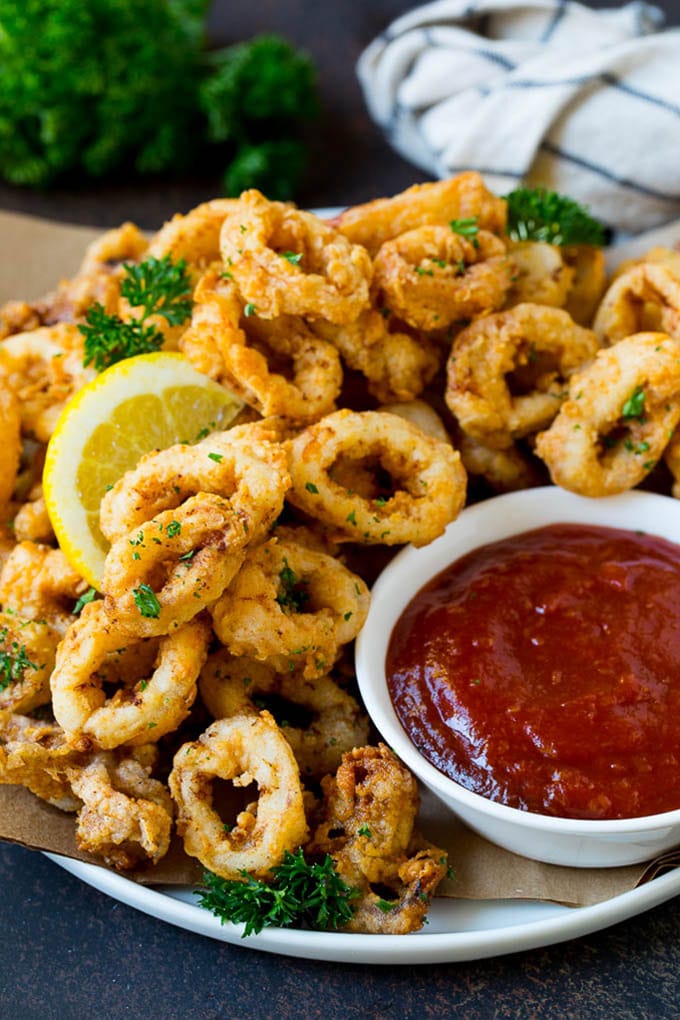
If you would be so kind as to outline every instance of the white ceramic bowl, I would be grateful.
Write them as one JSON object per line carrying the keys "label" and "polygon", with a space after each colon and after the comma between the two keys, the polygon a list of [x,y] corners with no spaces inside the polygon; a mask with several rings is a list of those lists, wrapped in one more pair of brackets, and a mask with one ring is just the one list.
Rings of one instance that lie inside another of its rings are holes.
{"label": "white ceramic bowl", "polygon": [[576,496],[554,486],[502,495],[466,509],[439,539],[422,548],[407,547],[386,567],[373,588],[371,610],[357,643],[356,661],[359,686],[368,711],[382,736],[415,775],[449,808],[471,828],[506,849],[531,858],[560,865],[591,867],[619,866],[648,860],[680,843],[680,809],[656,815],[620,820],[573,820],[535,814],[496,803],[466,789],[439,771],[416,750],[397,718],[386,686],[385,657],[393,626],[410,600],[432,577],[475,548],[521,532],[554,523],[578,523],[641,530],[680,543],[680,500],[638,491],[598,500]]}

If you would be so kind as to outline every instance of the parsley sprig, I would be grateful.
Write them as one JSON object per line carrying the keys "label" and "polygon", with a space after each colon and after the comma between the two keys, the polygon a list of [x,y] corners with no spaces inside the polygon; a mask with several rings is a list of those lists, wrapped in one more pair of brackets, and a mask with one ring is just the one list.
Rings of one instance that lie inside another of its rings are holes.
{"label": "parsley sprig", "polygon": [[288,927],[294,924],[315,929],[340,928],[350,920],[353,913],[352,900],[359,896],[358,890],[349,887],[335,871],[331,857],[327,854],[322,862],[307,863],[301,848],[294,853],[286,852],[283,862],[272,869],[272,881],[268,883],[253,879],[246,872],[242,872],[245,882],[228,880],[209,872],[204,873],[204,887],[199,894],[199,904],[209,910],[223,922],[244,923],[243,937],[258,933],[266,926]]}
{"label": "parsley sprig", "polygon": [[590,214],[590,210],[573,199],[542,187],[520,187],[506,195],[508,219],[507,232],[512,239],[518,241],[540,241],[559,246],[580,245],[603,246],[606,240],[605,227]]}
{"label": "parsley sprig", "polygon": [[128,357],[159,350],[164,340],[163,334],[156,325],[147,321],[151,316],[160,315],[172,326],[180,325],[190,317],[192,305],[190,296],[191,286],[184,259],[174,263],[168,254],[159,259],[151,257],[138,264],[124,264],[125,276],[121,283],[121,293],[132,307],[142,309],[139,318],[126,321],[116,315],[109,314],[98,301],[87,310],[86,322],[78,327],[84,338],[84,365],[93,364],[98,372]]}

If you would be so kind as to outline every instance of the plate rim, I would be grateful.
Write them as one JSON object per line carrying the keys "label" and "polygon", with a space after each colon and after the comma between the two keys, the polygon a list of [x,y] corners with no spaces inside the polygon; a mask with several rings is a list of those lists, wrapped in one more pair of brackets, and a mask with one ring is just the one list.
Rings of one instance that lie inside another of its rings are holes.
{"label": "plate rim", "polygon": [[[641,885],[597,904],[580,907],[563,907],[564,912],[515,925],[430,933],[426,930],[408,935],[382,935],[304,930],[292,928],[267,928],[257,935],[242,938],[243,925],[223,924],[206,909],[176,898],[161,888],[141,885],[103,867],[45,852],[47,858],[89,886],[152,917],[215,940],[270,953],[328,962],[407,965],[473,961],[547,946],[596,932],[642,913],[680,894],[680,868],[676,868]],[[504,901],[519,905],[534,901]]]}

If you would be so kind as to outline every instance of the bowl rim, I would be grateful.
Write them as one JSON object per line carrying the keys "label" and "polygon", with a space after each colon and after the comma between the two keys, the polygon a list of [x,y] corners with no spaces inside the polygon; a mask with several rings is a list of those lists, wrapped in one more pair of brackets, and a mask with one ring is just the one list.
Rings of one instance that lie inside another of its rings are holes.
{"label": "bowl rim", "polygon": [[384,663],[391,632],[402,611],[419,590],[446,567],[473,550],[520,533],[556,523],[582,523],[654,534],[680,545],[680,502],[669,496],[637,490],[598,499],[580,496],[551,485],[499,495],[465,508],[440,537],[424,547],[406,546],[392,559],[373,585],[369,614],[356,643],[355,666],[360,691],[370,717],[385,741],[405,764],[456,813],[451,801],[501,823],[548,834],[588,837],[640,833],[680,825],[680,809],[623,819],[575,819],[534,813],[492,801],[469,790],[441,772],[416,749],[396,716],[387,688]]}

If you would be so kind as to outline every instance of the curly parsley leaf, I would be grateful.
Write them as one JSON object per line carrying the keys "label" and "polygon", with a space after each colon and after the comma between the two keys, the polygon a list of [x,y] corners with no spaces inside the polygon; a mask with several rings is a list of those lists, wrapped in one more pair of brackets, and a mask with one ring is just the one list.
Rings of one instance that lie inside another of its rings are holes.
{"label": "curly parsley leaf", "polygon": [[125,278],[121,281],[121,293],[133,307],[141,309],[141,317],[125,321],[117,315],[108,314],[100,303],[94,303],[86,312],[86,322],[78,327],[84,338],[84,365],[93,364],[96,370],[100,371],[126,358],[159,350],[164,342],[164,334],[152,323],[146,321],[155,314],[164,317],[169,325],[179,325],[190,317],[192,305],[190,297],[191,287],[184,260],[173,263],[169,255],[159,259],[151,257],[138,264],[125,264]]}
{"label": "curly parsley leaf", "polygon": [[230,881],[208,872],[204,873],[204,887],[199,894],[199,904],[209,910],[224,923],[244,923],[243,937],[258,933],[266,926],[288,927],[294,924],[313,929],[340,928],[351,919],[353,912],[352,902],[359,894],[358,890],[348,887],[335,870],[332,859],[328,854],[322,862],[307,863],[301,850],[294,853],[286,852],[283,862],[272,869],[272,881],[268,883],[253,879],[243,871],[244,881]]}
{"label": "curly parsley leaf", "polygon": [[589,209],[573,199],[542,187],[519,187],[506,195],[508,219],[507,230],[510,237],[517,241],[540,241],[560,246],[577,245],[604,246],[606,239],[605,227],[591,215]]}
{"label": "curly parsley leaf", "polygon": [[192,308],[191,293],[191,283],[184,258],[174,262],[168,254],[159,259],[150,257],[138,264],[124,264],[126,275],[121,284],[121,294],[132,306],[141,308],[143,320],[155,314],[164,317],[170,326],[182,325],[190,316]]}

